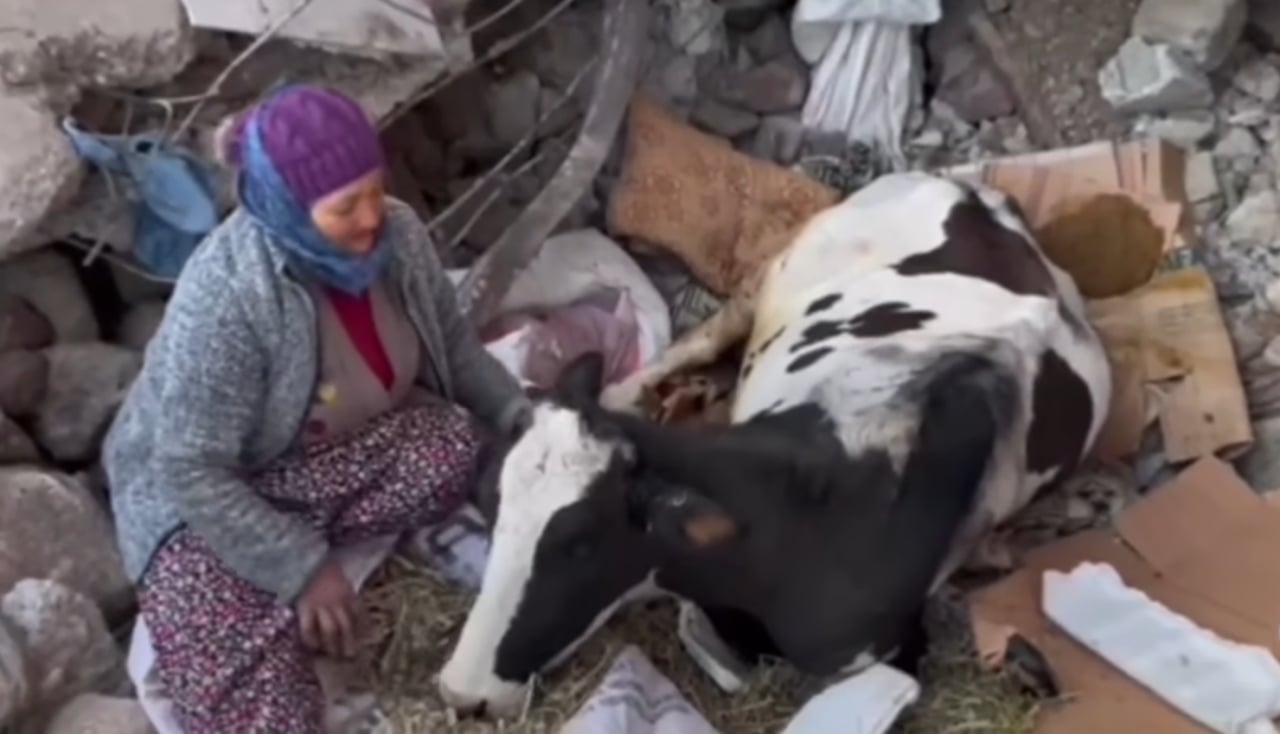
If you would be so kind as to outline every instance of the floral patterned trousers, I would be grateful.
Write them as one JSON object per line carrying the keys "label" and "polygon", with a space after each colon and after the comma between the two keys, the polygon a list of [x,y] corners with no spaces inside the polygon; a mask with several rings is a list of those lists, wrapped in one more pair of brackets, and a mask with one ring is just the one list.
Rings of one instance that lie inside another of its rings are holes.
{"label": "floral patterned trousers", "polygon": [[[296,611],[269,593],[236,576],[196,534],[183,528],[158,551],[140,584],[139,601],[155,647],[158,672],[185,734],[321,734],[325,704],[312,653],[302,643]],[[264,496],[299,509],[338,546],[405,531],[442,519],[463,503],[474,473],[480,441],[470,419],[459,407],[439,404],[397,410],[375,420],[355,433],[310,445],[263,470],[251,483]]]}

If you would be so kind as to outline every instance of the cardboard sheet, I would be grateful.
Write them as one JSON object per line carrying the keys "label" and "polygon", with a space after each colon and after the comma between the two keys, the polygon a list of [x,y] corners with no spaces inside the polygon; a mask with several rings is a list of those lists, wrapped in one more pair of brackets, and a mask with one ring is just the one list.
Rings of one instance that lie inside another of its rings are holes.
{"label": "cardboard sheet", "polygon": [[970,600],[977,631],[1011,627],[1017,630],[1041,650],[1059,678],[1066,701],[1043,712],[1036,731],[1040,734],[1130,734],[1135,731],[1168,734],[1202,734],[1208,730],[1184,716],[1055,628],[1040,611],[1041,581],[1045,569],[1068,571],[1084,560],[1113,565],[1127,584],[1141,589],[1156,600],[1229,639],[1264,647],[1280,655],[1280,505],[1253,493],[1226,463],[1212,457],[1203,459],[1124,513],[1113,531],[1092,530],[1032,551],[1020,571],[976,593]]}
{"label": "cardboard sheet", "polygon": [[1234,352],[1210,277],[1201,268],[1188,268],[1159,276],[1147,285],[1125,296],[1089,302],[1089,317],[1105,343],[1112,366],[1114,384],[1111,410],[1097,449],[1103,459],[1123,459],[1137,452],[1149,418],[1158,416],[1165,453],[1171,462],[1181,462],[1213,454],[1234,455],[1249,447],[1253,438],[1246,400]]}
{"label": "cardboard sheet", "polygon": [[[1158,418],[1168,459],[1176,463],[1214,454],[1234,456],[1252,444],[1252,432],[1233,349],[1218,306],[1212,282],[1202,270],[1192,268],[1157,277],[1146,285],[1122,296],[1091,302],[1090,317],[1105,341],[1113,370],[1114,389],[1110,413],[1096,452],[1104,459],[1126,459],[1138,452],[1144,430]],[[1185,193],[1186,160],[1183,150],[1164,141],[1150,139],[1125,143],[1101,142],[1071,148],[992,160],[942,170],[943,175],[994,187],[1017,200],[1032,228],[1040,228],[1095,194],[1126,194],[1145,207],[1164,235],[1165,254],[1194,242],[1194,232]]]}

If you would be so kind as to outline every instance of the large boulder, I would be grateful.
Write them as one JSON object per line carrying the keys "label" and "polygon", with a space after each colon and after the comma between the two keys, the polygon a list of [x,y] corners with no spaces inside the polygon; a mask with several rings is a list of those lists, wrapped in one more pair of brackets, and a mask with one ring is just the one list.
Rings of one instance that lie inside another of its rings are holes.
{"label": "large boulder", "polygon": [[146,300],[138,303],[130,308],[120,322],[117,332],[117,343],[139,353],[144,352],[147,345],[158,330],[166,311],[166,302],[162,300]]}
{"label": "large boulder", "polygon": [[0,79],[14,85],[51,84],[90,87],[148,87],[169,80],[185,67],[195,54],[194,38],[180,0],[129,0],[123,3],[94,0],[0,0],[0,16],[12,32],[0,34]]}
{"label": "large boulder", "polygon": [[33,723],[41,721],[71,698],[87,692],[116,692],[124,684],[122,654],[106,625],[98,607],[87,597],[57,582],[44,579],[24,579],[0,599],[0,620],[18,639],[22,649],[28,684],[21,718]]}
{"label": "large boulder", "polygon": [[133,594],[115,540],[114,531],[105,512],[85,488],[69,476],[31,468],[2,468],[0,472],[0,593],[6,592],[23,579],[50,579],[76,590],[103,607],[110,619],[129,606]]}
{"label": "large boulder", "polygon": [[56,336],[53,326],[48,319],[27,300],[11,293],[0,293],[0,353],[15,349],[40,349],[52,344]]}
{"label": "large boulder", "polygon": [[[34,234],[47,215],[72,201],[86,169],[58,126],[54,115],[35,94],[0,89],[0,181],[0,260],[43,244]],[[0,16],[7,25],[10,17],[4,9],[7,0],[0,0]],[[0,31],[0,39],[10,38],[11,34]],[[6,66],[0,60],[0,74]],[[46,3],[55,8],[59,3]]]}
{"label": "large boulder", "polygon": [[[58,342],[80,342],[97,340],[99,333],[99,326],[88,296],[78,276],[75,265],[69,259],[48,248],[18,256],[0,263],[0,291],[22,298],[50,321]],[[0,173],[0,188],[5,184]],[[0,159],[5,154],[0,148]]]}
{"label": "large boulder", "polygon": [[6,415],[0,412],[0,465],[23,464],[38,462],[40,458],[39,449],[23,427]]}
{"label": "large boulder", "polygon": [[55,345],[43,351],[49,362],[47,395],[37,411],[33,427],[36,440],[58,461],[71,462],[89,461],[97,455],[101,441],[142,364],[142,354],[124,347],[98,342]]}
{"label": "large boulder", "polygon": [[1209,70],[1217,67],[1223,62],[1243,31],[1248,15],[1246,0],[1143,0],[1134,15],[1133,34],[1153,44],[1168,44],[1185,52],[1202,68]]}

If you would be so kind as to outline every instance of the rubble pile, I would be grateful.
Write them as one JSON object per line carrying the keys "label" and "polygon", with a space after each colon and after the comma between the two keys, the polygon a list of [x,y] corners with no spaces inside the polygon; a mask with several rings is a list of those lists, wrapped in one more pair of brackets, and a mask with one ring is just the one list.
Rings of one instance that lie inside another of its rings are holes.
{"label": "rubble pile", "polygon": [[[479,0],[460,18],[440,16],[438,45],[405,54],[403,37],[371,35],[357,44],[319,44],[304,30],[284,32],[245,55],[253,36],[227,30],[264,30],[266,21],[218,15],[219,30],[192,27],[189,17],[214,17],[218,9],[193,0],[132,0],[127,12],[103,2],[0,0],[0,52],[0,328],[0,729],[28,732],[98,731],[120,734],[150,731],[125,677],[117,632],[128,632],[133,603],[114,543],[106,484],[97,460],[102,439],[163,316],[171,281],[144,247],[145,187],[136,173],[89,164],[65,125],[126,146],[138,135],[154,135],[209,175],[206,206],[221,216],[234,205],[230,176],[212,155],[218,130],[264,92],[284,81],[322,82],[351,93],[384,123],[392,193],[417,209],[452,265],[465,266],[493,245],[551,178],[572,145],[591,97],[603,19],[599,0],[579,0],[558,10],[544,0],[530,0],[459,46],[456,28],[498,8]],[[1280,461],[1270,456],[1271,437],[1280,434],[1280,299],[1272,286],[1280,271],[1280,6],[1268,0],[958,0],[900,3],[893,18],[869,10],[819,22],[795,22],[796,4],[787,0],[663,0],[656,6],[640,88],[665,111],[740,153],[810,176],[839,194],[893,168],[932,169],[1115,135],[1161,138],[1187,150],[1185,185],[1199,244],[1190,255],[1211,273],[1243,367],[1258,447],[1240,465],[1255,488],[1280,486]],[[1115,515],[1169,469],[1158,444],[1143,452],[1135,477],[1080,484],[1082,495],[1054,499],[1046,537]],[[675,333],[705,319],[719,301],[680,261],[636,237],[622,243],[668,303]],[[621,177],[622,135],[603,172],[556,230],[605,239],[610,198]],[[893,76],[883,102],[858,94],[837,101],[829,91],[880,82],[856,77],[858,53],[868,68]],[[902,53],[882,59],[867,50],[871,36]],[[560,15],[531,34],[524,29],[553,10]]]}

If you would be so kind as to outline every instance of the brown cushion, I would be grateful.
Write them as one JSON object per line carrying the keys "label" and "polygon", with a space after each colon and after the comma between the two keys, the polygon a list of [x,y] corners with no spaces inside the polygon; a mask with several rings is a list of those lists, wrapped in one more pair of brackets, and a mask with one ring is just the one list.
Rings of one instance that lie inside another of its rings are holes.
{"label": "brown cushion", "polygon": [[839,192],[797,173],[735,151],[727,142],[703,133],[678,120],[648,98],[638,94],[630,106],[622,176],[612,196],[609,209],[609,227],[614,236],[637,237],[678,255],[710,290],[725,296],[761,265],[787,245],[796,229],[815,213],[837,202]]}

